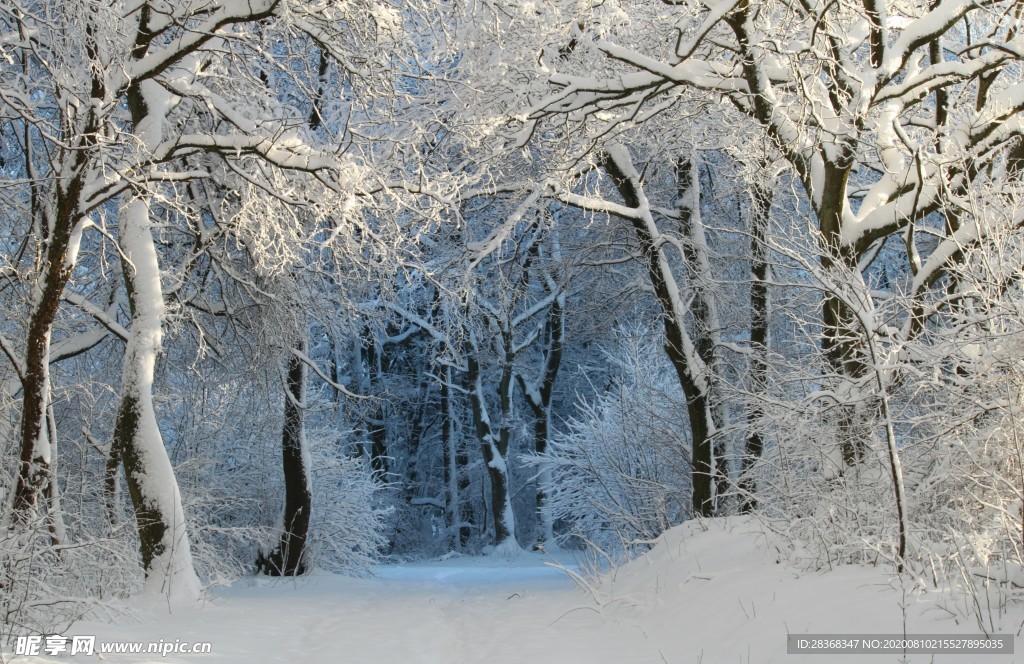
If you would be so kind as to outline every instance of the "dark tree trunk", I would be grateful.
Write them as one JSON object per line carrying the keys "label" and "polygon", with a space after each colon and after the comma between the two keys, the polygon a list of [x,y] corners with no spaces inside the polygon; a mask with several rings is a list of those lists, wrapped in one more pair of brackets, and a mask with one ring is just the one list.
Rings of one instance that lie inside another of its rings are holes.
{"label": "dark tree trunk", "polygon": [[[678,205],[680,228],[683,235],[682,251],[686,273],[691,284],[692,300],[690,307],[694,332],[693,341],[696,354],[707,368],[711,383],[702,398],[710,416],[709,427],[710,436],[718,431],[721,419],[716,397],[713,378],[716,374],[716,337],[718,333],[719,319],[708,281],[711,276],[705,236],[700,219],[700,185],[693,157],[679,159],[676,164]],[[715,473],[715,499],[727,494],[729,482],[728,458],[724,448],[724,441],[719,437],[713,446]]]}
{"label": "dark tree trunk", "polygon": [[104,504],[108,522],[112,529],[116,526],[118,519],[119,496],[120,498],[118,475],[122,461],[120,446],[112,442],[105,464],[104,475]]}
{"label": "dark tree trunk", "polygon": [[[511,407],[512,373],[511,358],[506,357],[499,385],[499,396],[501,422],[496,425],[491,421],[487,411],[486,396],[483,391],[479,364],[474,347],[467,358],[468,367],[467,376],[470,386],[470,399],[474,424],[491,485],[491,510],[495,532],[495,545],[499,546],[509,541],[515,541],[515,526],[509,493],[507,456],[511,433],[508,423]],[[506,350],[510,345],[511,340],[507,339]]]}
{"label": "dark tree trunk", "polygon": [[428,402],[430,386],[426,367],[420,370],[420,384],[418,388],[418,397],[412,415],[405,446],[407,463],[404,475],[403,486],[404,499],[410,507],[414,505],[420,493],[421,474],[419,464],[419,455],[422,445],[424,436],[430,426],[431,415]]}
{"label": "dark tree trunk", "polygon": [[441,393],[442,443],[444,454],[446,498],[445,523],[447,532],[456,550],[462,550],[469,544],[472,528],[472,517],[464,502],[468,492],[470,481],[467,469],[469,461],[468,456],[457,434],[458,415],[455,409],[456,403],[452,390],[453,373],[451,367],[447,366],[441,378]]}
{"label": "dark tree trunk", "polygon": [[142,414],[138,397],[133,394],[123,394],[120,403],[115,423],[113,444],[125,468],[125,478],[134,507],[143,566],[144,570],[150,570],[155,559],[165,552],[164,537],[168,530],[168,516],[160,508],[159,504],[149,500],[142,483],[146,468],[146,464],[137,447],[132,442],[139,433]]}
{"label": "dark tree trunk", "polygon": [[[23,395],[19,433],[19,468],[12,503],[13,523],[22,523],[30,519],[51,477],[49,444],[46,429],[46,414],[50,398],[49,355],[52,329],[62,294],[74,270],[74,260],[69,261],[69,247],[76,225],[81,222],[81,197],[88,174],[89,159],[97,140],[99,121],[93,105],[100,106],[106,92],[101,72],[93,71],[90,92],[91,101],[84,105],[85,122],[75,134],[63,137],[71,146],[62,156],[62,174],[54,189],[55,200],[52,208],[43,203],[41,187],[33,184],[31,188],[31,206],[34,227],[43,261],[39,268],[39,290],[30,312],[21,378]],[[86,53],[89,60],[95,62],[99,54],[91,24],[86,27]],[[34,181],[31,154],[26,154],[26,176]],[[26,135],[25,149],[31,151],[31,139]]]}
{"label": "dark tree trunk", "polygon": [[[669,285],[672,278],[660,244],[656,244],[651,230],[642,219],[631,216],[630,221],[637,239],[655,296],[663,312],[662,318],[666,336],[665,351],[674,368],[686,398],[692,449],[692,501],[694,514],[701,516],[714,516],[713,454],[711,436],[713,425],[710,419],[710,405],[706,389],[697,378],[696,368],[690,366],[684,347],[689,338],[684,326],[683,315]],[[612,156],[605,156],[603,167],[612,179],[627,206],[639,210],[641,206],[641,193],[638,182],[626,174]]]}
{"label": "dark tree trunk", "polygon": [[20,447],[20,464],[12,507],[16,520],[26,520],[37,507],[46,485],[50,478],[50,452],[45,423],[46,411],[49,398],[49,351],[51,331],[62,291],[66,283],[66,277],[51,272],[46,278],[39,304],[34,308],[29,325],[23,381],[22,415],[19,433]]}
{"label": "dark tree trunk", "polygon": [[446,536],[453,543],[453,549],[461,550],[465,543],[461,537],[463,525],[461,502],[464,465],[460,465],[460,458],[465,465],[465,459],[459,455],[455,424],[454,404],[451,393],[452,372],[450,367],[446,367],[440,381],[441,442],[444,455],[445,515]]}
{"label": "dark tree trunk", "polygon": [[[47,243],[39,293],[30,315],[24,357],[22,380],[22,414],[19,432],[20,453],[18,475],[12,504],[15,521],[24,521],[35,510],[47,484],[51,480],[50,465],[51,460],[46,424],[46,416],[50,393],[49,354],[52,328],[64,289],[72,273],[73,265],[67,264],[69,243],[78,217],[78,207],[85,176],[85,149],[74,159],[71,178],[65,189],[59,184],[52,228],[46,229],[39,241]],[[43,229],[47,226],[45,218],[42,223]]]}
{"label": "dark tree trunk", "polygon": [[457,472],[457,488],[459,500],[458,508],[459,520],[458,539],[460,547],[464,549],[469,545],[476,519],[476,515],[470,505],[465,504],[463,497],[468,495],[471,483],[467,469],[469,465],[469,455],[464,445],[458,445],[455,463],[455,468]]}
{"label": "dark tree trunk", "polygon": [[[795,167],[802,181],[803,187],[814,206],[822,244],[820,264],[826,274],[838,269],[857,271],[860,253],[867,247],[846,247],[842,241],[843,216],[847,203],[847,186],[851,168],[853,147],[848,144],[835,146],[841,153],[839,157],[823,160],[821,178],[816,177],[809,162],[797,153],[787,152],[787,158]],[[841,379],[860,379],[867,371],[866,359],[857,339],[857,325],[855,315],[841,297],[826,292],[823,296],[823,314],[822,350],[829,368]],[[785,152],[789,149],[788,143],[777,131],[774,124],[775,107],[771,103],[762,69],[753,52],[751,37],[747,32],[748,20],[757,6],[745,0],[725,20],[736,36],[742,60],[743,75],[751,94],[749,111],[776,140],[776,145]],[[866,448],[861,416],[855,404],[842,404],[837,407],[836,430],[843,461],[847,466],[856,464],[864,455]],[[877,31],[871,35],[871,58],[878,58],[884,48]],[[842,105],[848,102],[833,93],[833,104]]]}
{"label": "dark tree trunk", "polygon": [[[550,307],[544,330],[544,363],[540,380],[535,390],[531,390],[523,377],[519,376],[526,401],[534,417],[534,452],[539,455],[546,453],[550,432],[551,408],[554,393],[554,389],[561,363],[564,343],[565,311],[565,294],[560,292],[555,298]],[[542,541],[550,541],[553,537],[553,523],[546,509],[547,499],[545,485],[550,483],[550,474],[545,473],[541,475],[536,494],[536,512],[540,520]]]}
{"label": "dark tree trunk", "polygon": [[285,500],[281,538],[272,551],[259,557],[257,567],[262,573],[273,576],[296,576],[306,573],[306,546],[311,514],[311,492],[310,473],[305,452],[304,427],[305,365],[301,359],[293,355],[288,359],[284,411],[284,423],[282,437],[282,456],[284,476]]}
{"label": "dark tree trunk", "polygon": [[[868,361],[862,343],[856,313],[840,295],[826,292],[824,296],[822,349],[830,370],[843,379],[860,380],[869,370]],[[858,253],[855,248],[845,246],[841,241],[842,221],[845,207],[849,167],[826,163],[822,180],[821,201],[816,210],[823,246],[820,260],[823,271],[828,274],[839,270],[850,273],[858,272]],[[863,410],[857,403],[838,404],[836,411],[836,428],[843,462],[848,467],[858,464],[866,452],[867,439],[863,418]]]}
{"label": "dark tree trunk", "polygon": [[315,131],[319,129],[323,123],[323,111],[322,107],[325,88],[327,84],[327,77],[329,62],[328,52],[324,49],[320,49],[318,67],[318,83],[317,88],[312,100],[311,109],[308,120],[308,124],[311,129]]}
{"label": "dark tree trunk", "polygon": [[752,398],[747,414],[747,433],[740,480],[741,513],[750,513],[757,507],[756,484],[751,474],[753,466],[763,454],[764,444],[759,421],[763,415],[762,395],[767,383],[769,331],[769,266],[766,242],[773,192],[769,186],[754,184],[753,191],[750,246],[751,264],[750,308],[751,312],[750,331],[751,346],[750,377],[750,387]]}
{"label": "dark tree trunk", "polygon": [[[370,456],[371,467],[375,476],[382,481],[386,481],[389,468],[387,432],[383,399],[374,399],[371,414],[367,419],[368,431],[371,443]],[[375,385],[378,381],[378,369],[380,365],[377,343],[372,331],[368,328],[364,345],[367,370],[370,385]]]}

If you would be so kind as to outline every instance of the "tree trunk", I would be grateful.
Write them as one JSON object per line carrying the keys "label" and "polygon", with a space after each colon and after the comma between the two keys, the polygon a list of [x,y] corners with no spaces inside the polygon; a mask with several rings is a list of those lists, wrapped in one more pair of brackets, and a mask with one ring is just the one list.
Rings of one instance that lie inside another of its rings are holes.
{"label": "tree trunk", "polygon": [[[91,70],[90,100],[81,107],[85,121],[79,126],[66,129],[64,140],[69,147],[63,148],[58,155],[60,177],[54,187],[55,200],[52,208],[42,201],[42,188],[32,166],[32,140],[25,124],[26,176],[31,183],[31,206],[34,233],[40,245],[39,254],[41,258],[33,291],[21,377],[23,395],[19,433],[20,456],[17,479],[12,502],[12,524],[29,522],[51,477],[52,452],[47,432],[46,420],[50,396],[49,354],[52,330],[62,294],[73,272],[77,258],[77,245],[84,227],[81,196],[89,174],[89,163],[95,147],[100,123],[97,112],[106,94],[102,72]],[[97,61],[99,53],[91,25],[87,25],[85,45],[89,61]],[[24,71],[28,71],[28,61],[23,61]]]}
{"label": "tree trunk", "polygon": [[122,462],[120,448],[112,443],[105,463],[104,474],[104,505],[108,523],[112,533],[118,522],[118,509],[120,502],[120,485],[118,476]]}
{"label": "tree trunk", "polygon": [[[373,399],[373,408],[367,418],[367,430],[371,443],[369,455],[371,466],[375,476],[382,481],[386,483],[389,470],[387,431],[386,426],[384,404],[382,399]],[[371,390],[378,382],[380,362],[376,338],[372,331],[368,327],[365,336],[365,345],[360,347],[364,349],[367,372],[367,384]]]}
{"label": "tree trunk", "polygon": [[751,262],[750,313],[750,345],[752,353],[750,363],[750,389],[752,396],[747,413],[747,434],[740,478],[741,513],[750,513],[757,507],[756,484],[751,474],[754,465],[763,453],[764,444],[759,421],[763,415],[763,392],[767,383],[769,331],[769,293],[768,286],[769,266],[766,242],[773,192],[769,186],[754,184],[753,190],[750,248]]}
{"label": "tree trunk", "polygon": [[[691,285],[692,299],[690,311],[693,321],[695,353],[707,369],[708,389],[699,397],[707,411],[709,437],[713,436],[719,429],[722,419],[716,392],[716,377],[717,351],[720,329],[720,322],[715,299],[712,293],[712,274],[706,236],[700,214],[700,185],[696,161],[692,156],[677,160],[677,192],[680,229],[684,237],[682,254],[688,279]],[[724,440],[719,438],[712,447],[715,470],[715,486],[716,512],[720,506],[716,502],[728,492],[729,477],[728,458],[724,448]]]}
{"label": "tree trunk", "polygon": [[310,467],[304,432],[304,421],[306,370],[305,363],[292,353],[288,358],[284,406],[284,421],[282,435],[282,454],[285,494],[285,502],[281,525],[281,537],[274,549],[269,554],[261,554],[257,562],[258,569],[265,574],[273,576],[295,576],[305,574],[307,570],[306,562],[307,540],[311,514],[312,499]]}
{"label": "tree trunk", "polygon": [[637,210],[637,214],[628,218],[634,230],[656,298],[663,312],[662,318],[666,336],[665,351],[676,372],[686,399],[692,447],[692,501],[694,514],[708,517],[714,514],[713,454],[711,437],[714,432],[709,396],[710,386],[703,369],[697,365],[699,360],[684,323],[684,314],[678,287],[662,248],[661,239],[651,213],[637,173],[625,148],[616,145],[607,152],[602,165],[615,184],[626,205]]}
{"label": "tree trunk", "polygon": [[19,435],[21,452],[18,476],[12,506],[15,521],[28,522],[39,505],[41,496],[51,476],[51,449],[45,420],[50,394],[49,361],[50,336],[60,293],[63,289],[65,281],[61,280],[60,284],[44,283],[40,300],[30,317],[25,359],[25,370],[23,380],[22,415]]}
{"label": "tree trunk", "polygon": [[415,506],[422,490],[421,483],[420,461],[419,457],[422,446],[424,436],[430,424],[429,420],[431,415],[428,406],[428,394],[430,390],[429,377],[424,367],[419,373],[419,383],[415,404],[407,434],[404,436],[406,465],[402,483],[404,499],[411,509]]}
{"label": "tree trunk", "polygon": [[[551,408],[554,392],[554,387],[560,367],[564,347],[565,307],[565,293],[559,293],[551,304],[544,330],[544,364],[539,384],[532,388],[526,384],[525,379],[520,375],[520,380],[526,400],[534,416],[534,450],[537,455],[542,455],[546,451],[550,435]],[[541,530],[541,543],[554,542],[554,526],[552,517],[547,505],[547,491],[552,482],[550,470],[545,470],[540,474],[536,495],[536,511],[539,518]]]}
{"label": "tree trunk", "polygon": [[[147,200],[135,195],[123,204],[120,217],[120,244],[122,264],[132,323],[125,351],[120,400],[116,418],[113,443],[123,462],[126,481],[136,514],[147,592],[187,601],[198,599],[199,582],[194,570],[186,524],[179,488],[158,427],[152,396],[155,365],[161,348],[164,307],[158,259]],[[162,112],[150,108],[150,102],[169,94],[153,81],[140,81],[129,87],[128,100],[136,133],[144,149],[158,144],[161,138]]]}
{"label": "tree trunk", "polygon": [[451,391],[452,372],[451,367],[446,366],[440,381],[440,407],[442,446],[444,453],[445,513],[446,538],[451,542],[452,550],[461,550],[468,539],[468,531],[463,522],[461,499],[463,488],[466,458],[459,454],[456,430],[456,418]]}
{"label": "tree trunk", "polygon": [[51,477],[52,454],[46,421],[50,395],[50,344],[53,325],[64,289],[73,271],[77,252],[71,250],[72,237],[77,237],[84,220],[79,218],[80,198],[85,178],[86,150],[82,149],[74,158],[69,171],[73,174],[65,188],[58,183],[56,204],[51,224],[43,218],[40,241],[45,244],[45,257],[33,295],[33,303],[29,317],[22,378],[22,414],[19,432],[20,454],[17,481],[13,497],[12,512],[15,522],[27,522],[35,511]]}
{"label": "tree trunk", "polygon": [[131,312],[132,324],[125,352],[120,401],[116,419],[113,443],[124,464],[125,477],[136,515],[147,592],[189,601],[198,598],[199,583],[193,568],[190,546],[179,489],[159,431],[152,398],[153,376],[162,338],[163,298],[156,250],[152,235],[147,204],[143,199],[133,198],[122,207],[120,238],[126,289]]}
{"label": "tree trunk", "polygon": [[[866,375],[869,369],[860,334],[860,328],[856,313],[840,295],[824,292],[822,350],[829,366],[841,380],[858,381]],[[859,275],[857,249],[843,245],[841,237],[849,168],[831,163],[825,163],[820,201],[816,210],[823,245],[820,262],[826,275],[840,270],[846,273]],[[856,465],[865,455],[868,437],[865,430],[863,408],[857,403],[844,403],[837,406],[836,427],[842,459],[846,467]],[[811,184],[807,182],[808,192],[813,191]]]}
{"label": "tree trunk", "polygon": [[515,519],[509,488],[507,456],[510,439],[509,419],[511,407],[512,370],[509,357],[502,368],[502,377],[499,384],[499,397],[502,419],[496,428],[489,416],[474,342],[474,346],[467,359],[468,365],[467,377],[470,384],[470,398],[474,423],[491,485],[491,509],[495,531],[494,545],[501,550],[519,548],[515,535]]}
{"label": "tree trunk", "polygon": [[65,542],[67,537],[67,533],[61,501],[60,489],[56,475],[58,454],[57,439],[57,428],[55,416],[52,404],[47,407],[47,416],[51,453],[50,478],[46,486],[46,494],[48,505],[47,518],[48,526],[51,536],[51,544],[56,547]]}

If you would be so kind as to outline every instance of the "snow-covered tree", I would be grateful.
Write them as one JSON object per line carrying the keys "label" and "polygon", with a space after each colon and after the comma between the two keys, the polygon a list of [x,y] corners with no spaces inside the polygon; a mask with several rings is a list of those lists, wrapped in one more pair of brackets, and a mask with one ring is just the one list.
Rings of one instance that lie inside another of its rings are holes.
{"label": "snow-covered tree", "polygon": [[688,437],[675,425],[686,409],[675,371],[658,344],[659,331],[635,326],[621,329],[613,347],[604,349],[611,376],[609,389],[579,404],[575,413],[543,452],[527,457],[527,462],[551,477],[548,507],[552,517],[567,525],[561,540],[583,539],[613,558],[644,548],[663,531],[693,515],[689,494],[692,477]]}
{"label": "snow-covered tree", "polygon": [[[983,6],[952,0],[926,4],[887,2],[755,3],[726,1],[704,3],[674,2],[659,6],[619,5],[580,19],[572,41],[577,60],[589,66],[585,72],[564,61],[548,78],[554,90],[527,110],[523,139],[540,131],[543,119],[564,116],[591,136],[615,134],[630,126],[679,111],[692,91],[714,94],[763,127],[796,174],[815,217],[824,269],[837,266],[860,273],[893,234],[905,233],[908,259],[913,267],[913,292],[920,297],[942,276],[962,245],[980,239],[966,194],[979,178],[989,178],[988,162],[1010,158],[1020,138],[1024,93],[1018,74],[1021,42],[1019,8],[1008,2]],[[824,296],[822,347],[835,374],[855,382],[868,375],[870,360],[856,341],[857,314],[840,298]],[[849,406],[837,417],[843,458],[848,465],[862,456],[856,408]],[[916,238],[923,233],[935,234],[940,240],[926,255],[920,252]],[[924,320],[915,312],[908,333],[917,333]],[[631,20],[614,21],[615,12]]]}
{"label": "snow-covered tree", "polygon": [[[58,10],[45,3],[8,4],[4,6],[5,33],[22,37],[6,41],[4,113],[24,138],[23,187],[35,230],[18,261],[35,258],[27,278],[33,286],[23,351],[5,343],[23,384],[19,471],[11,502],[12,524],[28,522],[48,484],[54,444],[48,429],[50,339],[56,315],[86,233],[93,228],[118,242],[131,318],[112,458],[122,459],[139,523],[141,549],[151,588],[190,597],[197,593],[181,502],[152,407],[152,379],[161,344],[164,295],[157,239],[165,225],[187,220],[198,228],[195,255],[223,231],[210,224],[213,214],[233,208],[234,224],[256,228],[256,198],[219,194],[213,199],[197,199],[194,182],[239,180],[250,192],[258,191],[297,208],[303,206],[302,194],[294,195],[284,173],[302,173],[323,209],[354,196],[353,159],[345,155],[344,140],[335,132],[317,138],[302,132],[311,113],[343,125],[324,102],[326,66],[302,67],[304,60],[277,48],[284,42],[316,42],[338,67],[360,76],[368,48],[380,47],[399,28],[391,8],[369,2],[362,11],[339,14],[338,9],[312,3],[267,1],[256,3],[144,3],[130,10],[123,5],[65,4]],[[263,225],[260,260],[274,262],[276,250],[287,252],[287,228]],[[120,200],[118,232],[106,229],[107,203]],[[338,223],[346,223],[339,204]]]}

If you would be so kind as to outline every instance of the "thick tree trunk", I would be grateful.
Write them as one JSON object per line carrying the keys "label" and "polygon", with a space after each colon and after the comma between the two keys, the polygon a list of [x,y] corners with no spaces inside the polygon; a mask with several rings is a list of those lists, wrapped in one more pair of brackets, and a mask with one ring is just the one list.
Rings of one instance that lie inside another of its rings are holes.
{"label": "thick tree trunk", "polygon": [[193,566],[187,527],[178,486],[158,426],[152,398],[154,371],[162,340],[163,299],[157,255],[151,229],[147,202],[133,197],[122,208],[120,238],[126,289],[131,312],[132,324],[125,352],[120,402],[116,418],[113,443],[124,464],[125,477],[136,515],[147,592],[186,601],[198,598],[200,586]]}
{"label": "thick tree trunk", "polygon": [[[861,248],[844,245],[842,238],[844,215],[848,204],[847,188],[852,160],[848,157],[852,148],[849,144],[832,146],[841,156],[821,160],[819,173],[810,160],[794,152],[787,153],[787,159],[796,167],[804,188],[814,208],[822,244],[820,264],[826,273],[839,269],[856,271]],[[829,368],[842,380],[860,380],[868,371],[863,352],[857,340],[857,326],[854,313],[837,295],[824,293],[823,300],[822,350]],[[747,22],[757,6],[745,0],[725,20],[735,34],[743,64],[743,77],[750,89],[750,110],[784,151],[788,149],[789,142],[779,129],[776,114],[763,65],[754,52]],[[842,461],[848,466],[856,464],[866,452],[861,416],[855,404],[840,404],[837,410],[835,425]],[[879,57],[883,46],[876,30],[871,36],[871,58]]]}
{"label": "thick tree trunk", "polygon": [[13,501],[13,513],[17,521],[27,521],[39,505],[40,499],[50,478],[51,450],[45,422],[50,393],[49,364],[50,335],[60,292],[64,286],[63,282],[58,285],[45,284],[41,302],[35,307],[30,319],[24,376],[23,381],[22,416],[19,434],[21,452],[19,470]]}
{"label": "thick tree trunk", "polygon": [[[52,329],[62,294],[74,269],[85,220],[82,216],[82,193],[89,174],[89,162],[96,144],[99,126],[97,111],[106,93],[101,72],[92,71],[90,101],[81,108],[86,121],[63,139],[71,146],[58,155],[61,176],[55,184],[55,199],[52,208],[42,201],[42,188],[33,170],[32,141],[25,123],[26,175],[32,184],[31,205],[34,232],[40,245],[41,262],[33,291],[21,377],[23,394],[19,437],[20,453],[18,474],[12,502],[13,524],[29,521],[51,476],[52,452],[47,434],[46,419],[50,396],[49,358]],[[90,61],[96,62],[98,52],[91,25],[86,28],[86,51]],[[27,62],[22,62],[28,72]]]}
{"label": "thick tree trunk", "polygon": [[[839,270],[845,273],[859,275],[857,249],[844,244],[842,240],[842,226],[846,203],[846,192],[849,175],[849,167],[826,163],[816,210],[822,242],[820,263],[824,272],[829,274]],[[829,367],[841,380],[860,381],[870,369],[863,346],[857,314],[839,294],[824,292],[822,350]],[[864,404],[844,403],[836,408],[836,429],[842,460],[846,467],[856,465],[865,456],[868,437],[864,428]],[[813,193],[812,182],[804,185]]]}
{"label": "thick tree trunk", "polygon": [[22,369],[22,413],[19,431],[20,456],[17,480],[12,503],[12,513],[15,522],[25,522],[31,519],[51,478],[52,454],[46,421],[50,395],[50,346],[52,329],[62,294],[73,271],[77,252],[71,246],[77,228],[80,234],[82,221],[79,217],[79,204],[85,177],[86,149],[82,149],[74,158],[70,170],[73,175],[65,188],[58,184],[56,204],[51,224],[43,220],[43,237],[38,239],[45,244],[44,260],[33,296]]}
{"label": "thick tree trunk", "polygon": [[273,550],[258,557],[257,566],[261,572],[273,576],[295,576],[307,573],[306,559],[307,539],[311,515],[312,499],[310,467],[304,432],[304,420],[306,369],[305,363],[293,354],[288,358],[284,406],[284,422],[282,436],[282,456],[285,492],[285,502],[281,525],[281,537]]}
{"label": "thick tree trunk", "polygon": [[[147,200],[135,195],[123,204],[120,217],[120,244],[122,264],[132,323],[125,351],[120,400],[115,425],[113,444],[124,465],[125,477],[136,515],[147,593],[166,595],[175,600],[191,601],[198,598],[200,587],[193,565],[189,540],[179,488],[159,430],[152,395],[155,368],[162,341],[163,296],[158,259]],[[169,94],[153,81],[141,81],[130,86],[127,97],[137,135],[144,149],[158,144],[162,137],[163,110],[149,107]]]}

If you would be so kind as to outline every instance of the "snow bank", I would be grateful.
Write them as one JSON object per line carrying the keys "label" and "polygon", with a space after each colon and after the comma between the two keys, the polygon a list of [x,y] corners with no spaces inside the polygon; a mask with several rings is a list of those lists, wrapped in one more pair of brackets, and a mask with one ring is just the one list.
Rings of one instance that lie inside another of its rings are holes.
{"label": "snow bank", "polygon": [[[625,624],[632,623],[658,645],[667,662],[741,662],[805,664],[846,660],[840,655],[787,655],[787,634],[978,634],[982,631],[973,617],[963,617],[964,609],[974,602],[961,591],[912,588],[888,567],[841,566],[825,572],[804,572],[786,563],[787,547],[750,516],[689,522],[664,533],[648,553],[608,573],[593,587],[604,617]],[[1013,655],[907,655],[906,662],[1015,662]],[[991,618],[996,632],[1014,634],[1021,625],[1022,610],[1019,604],[1004,614],[995,604],[983,617],[987,625]],[[903,661],[896,655],[856,655],[849,659],[860,664]],[[1019,637],[1016,649],[1024,655]]]}
{"label": "snow bank", "polygon": [[[550,555],[527,551],[513,560],[454,556],[436,561],[380,568],[375,579],[353,579],[322,572],[296,580],[256,578],[216,592],[207,606],[147,617],[134,624],[77,623],[67,634],[96,634],[98,642],[210,642],[211,655],[103,655],[105,662],[139,664],[342,662],[357,664],[709,664],[932,663],[978,662],[1003,664],[1014,661],[1014,655],[976,656],[878,655],[786,655],[787,633],[883,633],[972,634],[980,631],[974,620],[956,617],[970,599],[947,591],[905,591],[887,568],[847,566],[824,572],[802,572],[787,564],[781,546],[752,519],[729,518],[684,524],[662,535],[648,553],[606,574],[583,592],[552,566]],[[1014,633],[1021,622],[1020,607],[1003,614],[994,603],[991,613],[998,632]],[[75,655],[58,661],[85,663],[99,658]],[[46,657],[28,657],[16,661],[33,664],[56,661]],[[556,561],[576,573],[565,551]]]}

